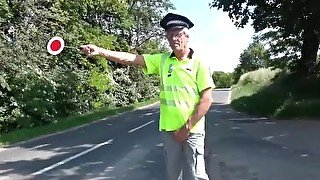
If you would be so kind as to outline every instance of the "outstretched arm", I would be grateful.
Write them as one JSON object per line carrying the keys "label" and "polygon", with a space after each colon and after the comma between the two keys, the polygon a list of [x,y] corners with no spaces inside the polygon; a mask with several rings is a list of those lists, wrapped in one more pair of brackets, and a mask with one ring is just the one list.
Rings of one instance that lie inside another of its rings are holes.
{"label": "outstretched arm", "polygon": [[131,53],[114,51],[109,50],[93,45],[84,45],[80,46],[83,53],[89,56],[93,56],[98,55],[105,57],[109,60],[113,61],[114,62],[123,64],[128,65],[136,65],[140,66],[145,67],[145,61],[142,55],[136,55]]}

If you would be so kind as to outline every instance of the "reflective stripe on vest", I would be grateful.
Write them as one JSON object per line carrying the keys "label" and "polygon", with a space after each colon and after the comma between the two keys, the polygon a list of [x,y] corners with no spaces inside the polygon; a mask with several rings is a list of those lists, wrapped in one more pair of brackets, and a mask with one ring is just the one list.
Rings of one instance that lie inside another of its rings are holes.
{"label": "reflective stripe on vest", "polygon": [[[163,81],[163,76],[165,68],[164,69],[166,59],[171,55],[169,54],[163,54],[161,58],[161,62],[160,71],[161,75],[160,84],[160,91],[163,92],[167,91],[172,92],[180,92],[180,90],[186,91],[189,95],[190,94],[198,95],[198,90],[193,88],[191,89],[191,93],[187,87],[175,86],[164,86]],[[177,107],[177,104],[175,103],[179,103],[179,106],[190,108],[191,108],[189,103],[187,102],[189,101],[177,102],[173,101],[175,100],[170,100],[162,98],[160,98],[160,102],[162,106],[163,105],[174,107]],[[198,71],[197,72],[198,74]]]}
{"label": "reflective stripe on vest", "polygon": [[198,91],[196,89],[192,88],[192,92],[189,91],[187,87],[171,86],[163,86],[161,83],[160,90],[161,91],[166,91],[175,92],[179,92],[179,90],[182,90],[188,92],[189,94],[193,93],[194,95],[198,95]]}

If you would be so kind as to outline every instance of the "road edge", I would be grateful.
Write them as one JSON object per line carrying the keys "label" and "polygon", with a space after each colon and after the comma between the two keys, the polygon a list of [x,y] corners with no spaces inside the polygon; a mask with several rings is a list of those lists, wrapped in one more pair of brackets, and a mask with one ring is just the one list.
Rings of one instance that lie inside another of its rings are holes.
{"label": "road edge", "polygon": [[38,140],[56,135],[62,134],[70,131],[77,130],[84,127],[91,125],[95,123],[97,123],[101,121],[105,121],[112,117],[121,115],[125,113],[133,112],[133,111],[145,109],[156,105],[160,102],[158,100],[157,102],[144,106],[136,108],[135,109],[123,112],[110,116],[96,120],[91,122],[68,129],[52,133],[44,135],[43,135],[26,140],[9,145],[1,147],[0,148],[0,152],[6,151],[7,150],[11,148],[14,148],[18,146],[23,144],[32,142]]}

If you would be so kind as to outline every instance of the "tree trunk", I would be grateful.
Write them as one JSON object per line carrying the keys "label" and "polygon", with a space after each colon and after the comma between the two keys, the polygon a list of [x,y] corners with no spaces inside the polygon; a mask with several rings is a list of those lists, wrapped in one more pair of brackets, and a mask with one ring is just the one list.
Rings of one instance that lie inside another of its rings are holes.
{"label": "tree trunk", "polygon": [[319,47],[319,43],[320,39],[319,34],[320,33],[315,30],[311,29],[305,29],[303,33],[303,43],[301,53],[301,59],[298,61],[297,66],[297,73],[300,75],[308,76],[310,75],[314,75],[315,71],[316,64],[317,60],[317,54]]}

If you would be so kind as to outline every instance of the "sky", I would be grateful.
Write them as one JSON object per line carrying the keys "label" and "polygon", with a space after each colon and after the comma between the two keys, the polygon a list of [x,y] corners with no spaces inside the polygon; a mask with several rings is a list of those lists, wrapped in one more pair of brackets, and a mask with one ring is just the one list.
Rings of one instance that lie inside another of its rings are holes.
{"label": "sky", "polygon": [[169,12],[180,14],[189,18],[195,25],[194,27],[190,29],[190,40],[189,44],[201,58],[205,59],[205,62],[209,65],[211,70],[216,71],[232,72],[239,62],[240,55],[248,46],[252,41],[252,37],[254,33],[253,29],[249,24],[243,28],[236,28],[226,12],[222,12],[222,10],[210,9],[209,6],[210,0],[171,0],[176,9],[177,10],[170,10]]}

